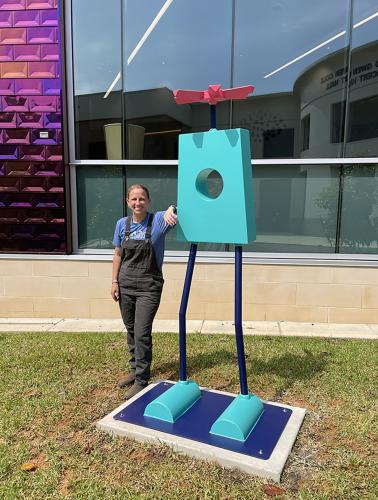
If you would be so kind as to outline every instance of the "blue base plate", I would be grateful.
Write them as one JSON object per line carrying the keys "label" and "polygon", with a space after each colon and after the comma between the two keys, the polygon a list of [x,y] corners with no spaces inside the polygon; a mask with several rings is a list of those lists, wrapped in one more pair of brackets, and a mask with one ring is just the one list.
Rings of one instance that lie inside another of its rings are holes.
{"label": "blue base plate", "polygon": [[292,413],[290,409],[279,406],[264,403],[264,411],[258,422],[245,442],[240,442],[235,440],[213,435],[209,432],[213,423],[233,400],[234,396],[227,395],[202,388],[202,397],[182,416],[173,424],[143,416],[146,405],[172,386],[172,382],[160,382],[134,401],[113,417],[114,419],[200,442],[217,447],[265,460],[269,459]]}

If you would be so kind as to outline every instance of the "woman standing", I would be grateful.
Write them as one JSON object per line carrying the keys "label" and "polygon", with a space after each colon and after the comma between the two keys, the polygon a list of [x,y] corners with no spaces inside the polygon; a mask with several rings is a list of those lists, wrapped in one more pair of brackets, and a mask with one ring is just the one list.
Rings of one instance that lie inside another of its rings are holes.
{"label": "woman standing", "polygon": [[127,330],[127,339],[130,356],[130,372],[118,382],[119,388],[132,384],[125,397],[130,399],[147,385],[150,377],[150,369],[152,358],[152,324],[159,306],[164,281],[162,273],[162,267],[164,254],[165,236],[169,229],[176,224],[175,207],[171,206],[166,212],[149,213],[150,196],[147,188],[139,183],[129,187],[127,194],[127,204],[133,215],[119,220],[116,225],[113,242],[115,249],[113,260],[113,266],[111,294],[114,300],[119,302],[122,318]]}

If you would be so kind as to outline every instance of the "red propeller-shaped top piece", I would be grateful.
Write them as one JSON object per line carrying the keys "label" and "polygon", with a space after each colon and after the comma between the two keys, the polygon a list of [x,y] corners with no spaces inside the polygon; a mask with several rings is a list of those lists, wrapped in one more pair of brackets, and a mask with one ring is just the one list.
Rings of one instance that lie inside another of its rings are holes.
{"label": "red propeller-shaped top piece", "polygon": [[254,86],[251,85],[221,90],[221,85],[217,84],[218,85],[209,85],[208,89],[203,91],[187,90],[181,90],[181,89],[173,91],[174,98],[177,104],[185,104],[197,102],[206,102],[211,105],[214,105],[221,101],[230,100],[240,100],[245,98],[254,91]]}

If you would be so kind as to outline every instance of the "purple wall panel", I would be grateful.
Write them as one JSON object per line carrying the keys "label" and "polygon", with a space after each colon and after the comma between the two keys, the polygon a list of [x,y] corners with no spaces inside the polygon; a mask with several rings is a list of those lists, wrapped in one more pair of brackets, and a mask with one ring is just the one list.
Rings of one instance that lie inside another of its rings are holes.
{"label": "purple wall panel", "polygon": [[13,47],[14,53],[14,61],[39,61],[41,58],[41,47],[38,45],[19,45]]}
{"label": "purple wall panel", "polygon": [[40,12],[32,10],[16,11],[13,14],[13,27],[29,27],[34,26],[38,27],[41,23],[40,22]]}
{"label": "purple wall panel", "polygon": [[65,252],[64,166],[62,156],[62,140],[60,58],[58,23],[58,0],[0,0],[0,252]]}
{"label": "purple wall panel", "polygon": [[0,0],[0,10],[22,10],[26,8],[26,0]]}
{"label": "purple wall panel", "polygon": [[0,43],[3,44],[25,44],[26,42],[27,30],[26,28],[2,28],[0,31]]}
{"label": "purple wall panel", "polygon": [[29,97],[23,96],[5,96],[1,98],[2,111],[6,112],[11,111],[15,111],[22,112],[29,111],[28,98]]}
{"label": "purple wall panel", "polygon": [[12,12],[10,11],[0,11],[0,28],[11,27],[12,27]]}

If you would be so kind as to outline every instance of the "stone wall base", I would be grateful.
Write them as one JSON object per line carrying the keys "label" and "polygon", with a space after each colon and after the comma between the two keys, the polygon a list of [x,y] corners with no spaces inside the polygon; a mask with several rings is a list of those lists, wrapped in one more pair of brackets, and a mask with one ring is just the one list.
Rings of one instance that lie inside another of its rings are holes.
{"label": "stone wall base", "polygon": [[[378,268],[244,264],[243,269],[243,319],[259,321],[285,321],[339,323],[378,323]],[[110,298],[111,270],[111,261],[98,260],[46,259],[1,258],[0,263],[0,312],[2,317],[39,317],[90,318],[119,318],[118,305]],[[234,312],[234,264],[220,264],[198,263],[195,268],[187,315],[187,319],[214,320],[232,320]],[[186,263],[165,263],[164,268],[165,286],[157,319],[177,319],[186,267]]]}

